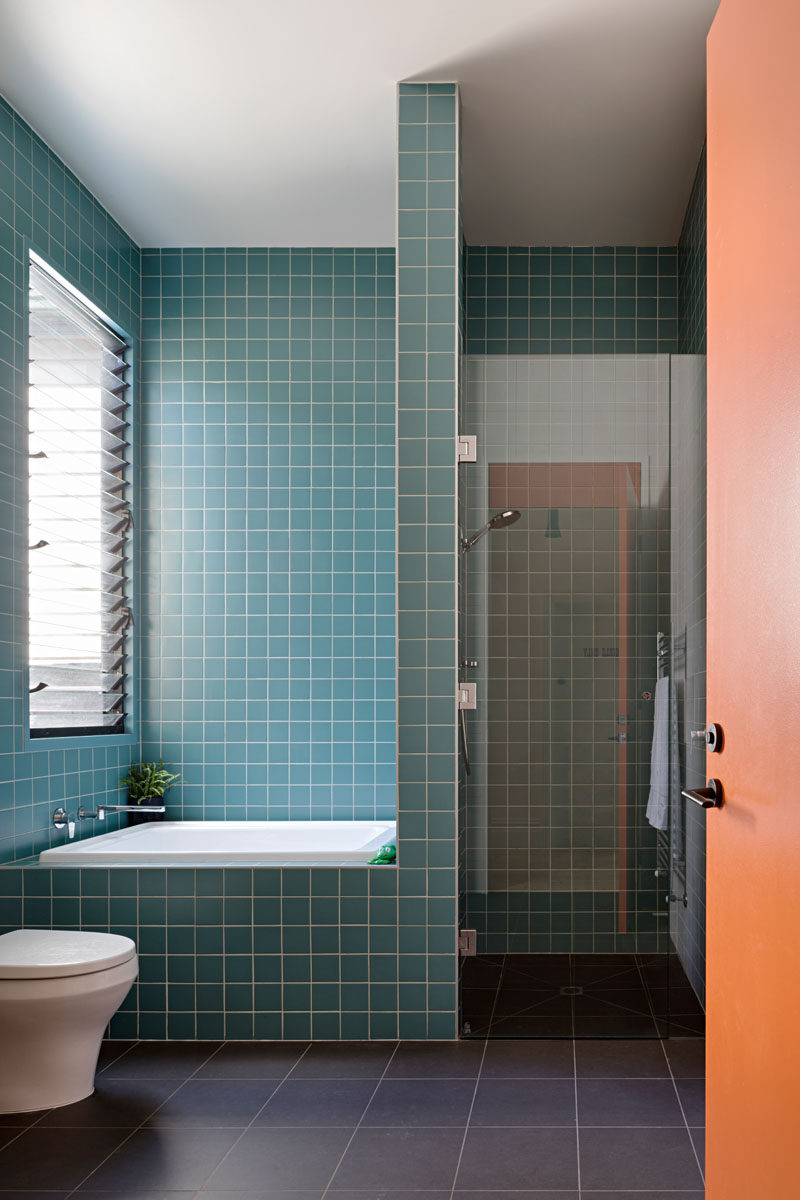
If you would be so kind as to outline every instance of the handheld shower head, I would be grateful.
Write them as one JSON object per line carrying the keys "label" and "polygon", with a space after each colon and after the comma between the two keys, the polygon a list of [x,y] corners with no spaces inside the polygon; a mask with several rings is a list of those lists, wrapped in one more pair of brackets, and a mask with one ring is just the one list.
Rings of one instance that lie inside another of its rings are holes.
{"label": "handheld shower head", "polygon": [[504,528],[519,520],[521,515],[518,510],[502,510],[492,516],[488,522],[478,531],[470,537],[462,537],[461,542],[462,551],[467,552],[490,531]]}

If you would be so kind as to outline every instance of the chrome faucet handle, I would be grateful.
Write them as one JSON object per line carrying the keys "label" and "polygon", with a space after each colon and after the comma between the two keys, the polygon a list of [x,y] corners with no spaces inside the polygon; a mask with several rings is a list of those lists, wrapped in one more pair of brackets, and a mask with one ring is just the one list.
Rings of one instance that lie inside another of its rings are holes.
{"label": "chrome faucet handle", "polygon": [[53,814],[53,825],[58,830],[67,829],[68,838],[72,839],[75,834],[75,821],[70,816],[64,808],[60,806]]}

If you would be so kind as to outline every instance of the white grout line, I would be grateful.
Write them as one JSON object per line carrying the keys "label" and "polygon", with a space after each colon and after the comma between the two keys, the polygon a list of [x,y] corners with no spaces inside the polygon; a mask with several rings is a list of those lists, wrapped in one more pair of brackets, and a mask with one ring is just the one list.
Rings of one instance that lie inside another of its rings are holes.
{"label": "white grout line", "polygon": [[[150,1111],[147,1115],[135,1128],[131,1129],[127,1136],[117,1145],[72,1189],[68,1193],[68,1197],[73,1196],[93,1174],[126,1144],[130,1141],[133,1136],[142,1129],[147,1127],[149,1121],[176,1093],[189,1079],[194,1078],[198,1071],[219,1052],[220,1046],[203,1060],[191,1074],[181,1079],[173,1081],[167,1079],[162,1082],[175,1082],[176,1086],[155,1110]],[[118,1062],[136,1047],[132,1046],[129,1050],[113,1061]],[[128,1082],[133,1082],[138,1079],[145,1080],[147,1076],[132,1077]],[[182,1042],[173,1044],[192,1045],[192,1042]],[[136,1045],[145,1044],[140,1041]],[[109,1079],[115,1078],[109,1075]],[[125,1082],[124,1078],[119,1082]]]}
{"label": "white grout line", "polygon": [[[698,1168],[703,1185],[705,1185],[705,1174],[703,1165],[697,1152],[692,1134],[692,1128],[700,1128],[696,1126],[690,1126],[686,1114],[681,1098],[676,1079],[673,1073],[671,1065],[664,1041],[662,1040],[661,1044],[665,1057],[669,1074],[683,1118],[686,1130]],[[705,1117],[703,1127],[705,1128]]]}
{"label": "white grout line", "polygon": [[[144,1128],[148,1128],[151,1120],[175,1095],[185,1084],[191,1080],[196,1078],[199,1071],[201,1070],[218,1055],[226,1043],[224,1041],[200,1063],[198,1065],[192,1073],[181,1079],[176,1081],[176,1087],[164,1100],[157,1108],[148,1113],[147,1117],[138,1125],[130,1131],[127,1137],[125,1138],[98,1163],[68,1194],[67,1200],[75,1194],[86,1182],[103,1165],[126,1144],[130,1141],[133,1136]],[[240,1135],[222,1158],[214,1167],[204,1181],[203,1187],[210,1176],[239,1141],[247,1129],[243,1129]],[[273,1089],[265,1103],[252,1120],[256,1118],[277,1090],[277,1088]],[[299,1057],[302,1058],[308,1051],[310,1043]],[[195,1043],[189,1042],[174,1043],[174,1044],[191,1045]],[[139,1079],[144,1079],[148,1077],[140,1075]],[[291,1069],[293,1070],[296,1062]],[[279,1082],[283,1083],[283,1079]],[[164,1082],[172,1082],[168,1080]],[[247,1128],[251,1127],[248,1124]]]}
{"label": "white grout line", "polygon": [[323,1191],[320,1200],[324,1200],[329,1190],[341,1164],[362,1124],[368,1110],[382,1082],[383,1082],[400,1045],[400,1041],[396,1042],[382,1073],[375,1084],[375,1086],[347,1143],[335,1166]]}
{"label": "white grout line", "polygon": [[470,1128],[472,1115],[482,1074],[483,1065],[488,1047],[489,1039],[485,1038],[483,1044],[483,1049],[476,1077],[469,1109],[465,1124],[457,1161],[450,1190],[450,1200],[453,1200],[467,1137]]}
{"label": "white grout line", "polygon": [[579,1200],[581,1196],[581,1173],[580,1150],[580,1127],[578,1101],[577,1051],[576,1042],[574,1036],[572,1041],[573,1063],[573,1073],[575,1104],[576,1153],[577,1165],[577,1187]]}

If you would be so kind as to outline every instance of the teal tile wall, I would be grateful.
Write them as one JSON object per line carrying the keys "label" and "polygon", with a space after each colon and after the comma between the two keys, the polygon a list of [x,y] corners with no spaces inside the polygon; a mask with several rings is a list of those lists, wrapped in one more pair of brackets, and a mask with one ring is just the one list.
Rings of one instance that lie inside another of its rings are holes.
{"label": "teal tile wall", "polygon": [[676,247],[539,247],[469,246],[465,253],[466,291],[466,351],[470,354],[613,354],[671,352],[677,350],[678,328],[677,256]]}
{"label": "teal tile wall", "polygon": [[[0,933],[15,927],[82,928],[122,934],[135,939],[140,959],[140,977],[110,1027],[116,1038],[318,1038],[322,1039],[447,1038],[454,1037],[454,938],[451,897],[437,893],[438,871],[412,867],[294,868],[53,869],[8,867],[0,871]],[[415,860],[413,838],[407,858]]]}
{"label": "teal tile wall", "polygon": [[183,782],[168,795],[170,816],[192,819],[365,819],[394,816],[396,799],[395,660],[395,266],[393,249],[144,250],[143,259],[141,454],[143,615],[142,630],[143,753],[175,764]]}
{"label": "teal tile wall", "polygon": [[686,354],[706,354],[706,151],[704,147],[695,177],[680,237],[678,249],[679,331],[679,352]]}
{"label": "teal tile wall", "polygon": [[398,236],[397,274],[398,454],[398,739],[400,862],[426,876],[429,896],[438,898],[451,949],[443,985],[448,989],[451,1009],[448,1023],[441,1022],[439,1036],[456,1036],[457,776],[455,695],[457,652],[456,603],[457,564],[456,531],[457,479],[455,449],[460,354],[458,308],[460,242],[459,179],[459,100],[456,84],[400,84],[399,93]]}
{"label": "teal tile wall", "polygon": [[26,393],[27,352],[23,342],[27,245],[31,245],[133,338],[139,334],[140,254],[137,247],[73,174],[0,97],[0,508],[0,713],[0,862],[24,857],[47,847],[54,836],[50,816],[59,803],[73,812],[79,806],[119,800],[118,782],[131,756],[129,747],[98,745],[99,738],[81,750],[23,749],[23,712],[25,620],[26,527],[27,431]]}

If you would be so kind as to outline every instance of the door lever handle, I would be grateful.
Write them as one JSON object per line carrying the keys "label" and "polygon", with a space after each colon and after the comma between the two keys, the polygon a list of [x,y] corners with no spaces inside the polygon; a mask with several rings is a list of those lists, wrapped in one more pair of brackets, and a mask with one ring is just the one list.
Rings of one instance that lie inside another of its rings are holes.
{"label": "door lever handle", "polygon": [[703,808],[716,808],[721,806],[723,794],[721,782],[717,779],[708,779],[706,788],[692,789],[683,789],[681,793],[682,797],[693,802]]}

